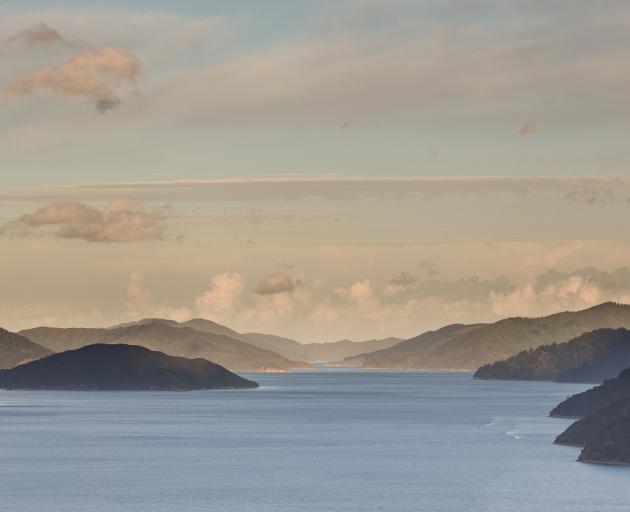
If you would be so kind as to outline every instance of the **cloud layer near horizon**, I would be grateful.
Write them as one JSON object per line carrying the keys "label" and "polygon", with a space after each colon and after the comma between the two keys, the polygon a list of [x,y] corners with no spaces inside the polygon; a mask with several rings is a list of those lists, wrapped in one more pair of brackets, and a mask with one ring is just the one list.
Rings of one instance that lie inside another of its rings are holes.
{"label": "cloud layer near horizon", "polygon": [[456,176],[446,177],[424,176],[413,177],[403,176],[345,176],[321,174],[317,175],[293,175],[223,179],[154,181],[136,182],[107,182],[48,187],[36,187],[17,189],[0,188],[0,199],[5,201],[91,199],[99,199],[130,195],[146,200],[213,201],[234,201],[317,198],[338,200],[355,199],[384,199],[425,198],[449,196],[489,196],[503,194],[556,194],[559,198],[575,204],[612,203],[619,195],[624,200],[626,194],[630,195],[630,176]]}

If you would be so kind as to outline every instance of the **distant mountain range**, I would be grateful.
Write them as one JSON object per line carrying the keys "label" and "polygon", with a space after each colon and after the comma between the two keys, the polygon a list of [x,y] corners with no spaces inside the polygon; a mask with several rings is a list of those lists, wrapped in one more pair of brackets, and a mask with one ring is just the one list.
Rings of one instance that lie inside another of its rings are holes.
{"label": "distant mountain range", "polygon": [[52,354],[52,351],[40,345],[33,342],[26,337],[10,332],[0,328],[0,369],[11,368],[20,364],[35,360]]}
{"label": "distant mountain range", "polygon": [[370,368],[447,370],[475,370],[484,365],[516,355],[520,352],[548,344],[566,342],[584,333],[604,328],[630,328],[630,306],[608,302],[585,310],[574,312],[565,312],[538,318],[509,318],[490,324],[464,325],[454,324],[435,331],[431,331],[386,349],[371,353],[345,359],[345,362],[358,364]]}
{"label": "distant mountain range", "polygon": [[141,347],[122,344],[96,344],[56,354],[10,369],[0,370],[0,388],[11,389],[76,390],[169,390],[184,391],[198,389],[237,388],[254,388],[259,386],[254,382],[247,380],[218,365],[203,359],[189,359],[171,356]]}
{"label": "distant mountain range", "polygon": [[[150,318],[106,328],[59,328],[41,327],[25,330],[18,333],[42,347],[57,352],[97,343],[131,343],[177,356],[206,358],[233,370],[272,371],[285,371],[309,366],[309,362],[358,365],[368,368],[446,370],[475,370],[482,366],[517,355],[522,359],[526,357],[521,352],[547,345],[564,343],[587,332],[607,328],[630,328],[630,306],[611,303],[605,303],[582,311],[560,313],[540,318],[509,318],[490,324],[453,324],[434,331],[426,332],[408,340],[393,338],[375,339],[362,342],[343,340],[337,342],[303,344],[289,338],[259,333],[242,333],[205,319],[195,319],[180,323],[170,320]],[[563,378],[547,368],[546,378]],[[568,369],[558,360],[556,367],[560,373]],[[543,351],[534,357],[547,357],[553,350]],[[543,365],[539,360],[537,372],[543,373]],[[610,371],[602,367],[601,372]],[[531,378],[542,378],[536,374]],[[519,368],[527,365],[519,363]]]}
{"label": "distant mountain range", "polygon": [[474,377],[478,379],[532,380],[548,380],[562,382],[575,382],[598,383],[618,375],[620,371],[630,366],[630,331],[623,329],[600,329],[582,335],[566,343],[547,345],[521,352],[513,357],[484,366],[478,369]]}
{"label": "distant mountain range", "polygon": [[268,334],[252,333],[245,333],[246,337],[250,343],[278,352],[286,357],[313,362],[339,362],[348,357],[352,357],[364,353],[391,347],[403,341],[402,339],[393,337],[363,341],[359,342],[347,340],[341,340],[336,342],[303,344],[291,339]]}
{"label": "distant mountain range", "polygon": [[192,358],[203,358],[214,362],[232,370],[251,371],[284,371],[307,366],[304,362],[292,361],[274,352],[266,350],[225,335],[202,331],[160,320],[134,322],[126,326],[107,329],[59,328],[42,327],[21,331],[20,334],[56,352],[79,348],[83,346],[99,343],[121,343],[135,345],[177,356]]}
{"label": "distant mountain range", "polygon": [[560,404],[551,412],[551,416],[560,417],[582,417],[556,438],[555,443],[583,447],[578,460],[584,462],[591,462],[613,464],[630,464],[630,368],[623,371],[618,378],[612,379],[590,390],[572,396]]}

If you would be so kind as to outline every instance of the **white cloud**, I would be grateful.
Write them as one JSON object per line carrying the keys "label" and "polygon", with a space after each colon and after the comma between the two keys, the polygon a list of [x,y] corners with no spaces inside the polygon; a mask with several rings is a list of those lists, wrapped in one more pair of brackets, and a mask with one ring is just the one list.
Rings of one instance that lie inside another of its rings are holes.
{"label": "white cloud", "polygon": [[232,272],[226,272],[216,275],[212,278],[209,289],[196,298],[195,302],[197,310],[202,316],[216,320],[224,320],[230,317],[235,311],[240,302],[243,289],[243,279],[240,274]]}
{"label": "white cloud", "polygon": [[375,292],[374,292],[371,281],[368,279],[363,279],[363,280],[355,282],[347,288],[337,288],[335,291],[340,297],[348,299],[358,305],[362,305],[374,297]]}

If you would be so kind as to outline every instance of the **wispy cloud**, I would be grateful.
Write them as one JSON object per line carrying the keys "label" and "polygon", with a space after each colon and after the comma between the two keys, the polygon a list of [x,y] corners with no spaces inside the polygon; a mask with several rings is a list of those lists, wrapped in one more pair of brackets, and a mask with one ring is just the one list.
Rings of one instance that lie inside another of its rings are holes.
{"label": "wispy cloud", "polygon": [[539,194],[556,195],[559,200],[587,203],[602,202],[589,200],[589,194],[599,197],[615,197],[615,193],[621,194],[630,187],[630,178],[618,176],[586,177],[558,176],[521,176],[517,177],[497,176],[450,177],[379,177],[320,175],[288,175],[280,176],[227,179],[156,181],[136,182],[109,182],[23,189],[0,189],[0,199],[5,201],[105,199],[113,197],[135,196],[148,201],[230,201],[319,198],[334,200],[385,199],[424,199],[445,196],[475,196],[479,197],[506,194],[516,195]]}
{"label": "wispy cloud", "polygon": [[34,47],[44,47],[52,45],[59,45],[68,48],[76,49],[86,46],[78,41],[73,41],[65,37],[57,30],[42,22],[27,29],[22,30],[8,39],[8,43],[15,44],[19,44],[29,48]]}

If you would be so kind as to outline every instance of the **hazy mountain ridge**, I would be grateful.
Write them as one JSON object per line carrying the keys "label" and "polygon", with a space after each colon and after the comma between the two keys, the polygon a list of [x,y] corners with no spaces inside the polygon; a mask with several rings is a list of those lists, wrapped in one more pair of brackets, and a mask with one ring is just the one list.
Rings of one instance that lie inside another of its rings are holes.
{"label": "hazy mountain ridge", "polygon": [[26,337],[0,328],[0,369],[4,369],[11,368],[24,363],[42,358],[52,354],[52,351],[32,341]]}
{"label": "hazy mountain ridge", "polygon": [[587,332],[603,328],[630,328],[630,306],[608,302],[582,311],[557,313],[549,316],[534,318],[517,317],[504,319],[491,324],[464,326],[448,326],[439,330],[425,333],[404,343],[405,350],[401,352],[397,345],[377,354],[369,354],[358,361],[365,367],[403,369],[454,370],[475,370],[484,365],[513,356],[520,352],[546,344],[563,343]]}
{"label": "hazy mountain ridge", "polygon": [[445,342],[465,332],[468,332],[480,327],[482,324],[464,325],[466,324],[451,324],[436,330],[428,331],[417,336],[401,342],[391,347],[371,352],[363,353],[356,356],[347,358],[345,362],[361,364],[366,367],[381,364],[395,365],[412,358],[415,351],[427,348],[435,344]]}
{"label": "hazy mountain ridge", "polygon": [[263,371],[284,371],[305,366],[305,363],[290,360],[278,354],[226,336],[200,331],[179,325],[173,326],[159,321],[147,323],[137,322],[124,327],[116,327],[108,329],[57,328],[41,327],[20,332],[24,336],[57,352],[76,348],[97,343],[126,343],[141,346],[176,356],[208,359],[228,368],[236,370]]}
{"label": "hazy mountain ridge", "polygon": [[305,354],[310,362],[343,362],[347,358],[374,351],[381,350],[394,346],[404,340],[394,337],[387,337],[389,338],[374,339],[362,341],[340,340],[335,342],[303,344],[303,349]]}
{"label": "hazy mountain ridge", "polygon": [[242,378],[221,366],[203,359],[189,359],[171,356],[142,347],[123,344],[96,344],[56,354],[7,370],[0,371],[0,387],[7,389],[61,389],[84,390],[182,390],[228,388],[254,388],[259,386],[255,383]]}
{"label": "hazy mountain ridge", "polygon": [[624,369],[630,366],[630,331],[623,329],[600,329],[582,335],[565,343],[547,345],[521,352],[513,357],[483,366],[476,371],[474,378],[479,379],[528,380],[549,380],[561,382],[576,382],[599,383],[616,376]]}

